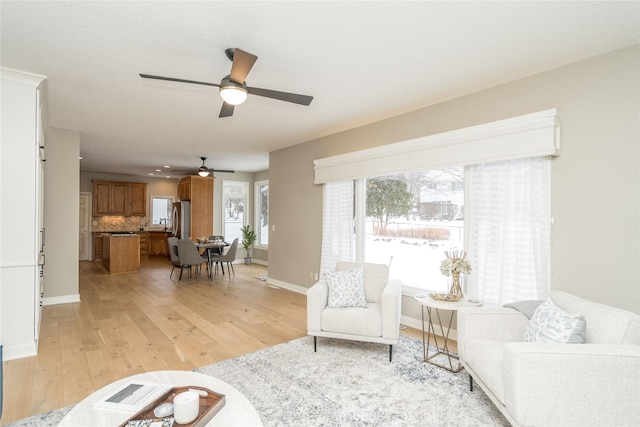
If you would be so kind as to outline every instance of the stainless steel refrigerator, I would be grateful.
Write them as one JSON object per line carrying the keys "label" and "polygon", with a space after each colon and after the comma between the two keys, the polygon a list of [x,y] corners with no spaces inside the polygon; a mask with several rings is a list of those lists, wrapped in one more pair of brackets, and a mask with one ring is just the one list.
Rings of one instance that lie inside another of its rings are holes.
{"label": "stainless steel refrigerator", "polygon": [[190,225],[191,209],[189,201],[173,202],[172,224],[172,234],[180,239],[186,239],[190,238]]}

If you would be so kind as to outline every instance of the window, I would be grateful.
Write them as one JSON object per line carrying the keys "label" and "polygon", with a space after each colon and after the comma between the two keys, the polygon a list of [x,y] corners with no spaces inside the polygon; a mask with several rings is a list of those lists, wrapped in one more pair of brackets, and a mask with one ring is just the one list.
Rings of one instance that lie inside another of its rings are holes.
{"label": "window", "polygon": [[390,265],[393,278],[400,279],[403,285],[414,288],[444,291],[448,289],[450,279],[441,274],[439,268],[445,251],[455,249],[462,250],[464,246],[464,167],[452,167],[435,170],[428,170],[366,179],[366,206],[364,252],[364,261]]}
{"label": "window", "polygon": [[255,229],[257,236],[255,246],[259,248],[268,248],[269,206],[269,181],[259,181],[255,183],[254,191],[255,197]]}
{"label": "window", "polygon": [[241,229],[246,223],[245,210],[247,206],[249,184],[246,182],[238,182],[225,180],[223,183],[223,216],[224,220],[223,227],[223,232],[226,241],[231,242],[237,237],[242,242],[242,234]]}
{"label": "window", "polygon": [[[466,279],[470,290],[486,302],[502,304],[520,299],[545,299],[550,285],[550,212],[551,162],[549,156],[559,156],[560,138],[560,123],[556,110],[552,109],[419,138],[315,160],[315,183],[324,184],[323,233],[321,269],[334,268],[336,260],[391,262],[391,276],[401,275],[420,264],[426,265],[426,256],[418,257],[407,263],[397,253],[409,252],[408,246],[420,247],[415,236],[407,236],[409,224],[415,217],[436,224],[439,231],[424,231],[443,235],[428,234],[421,239],[443,251],[443,241],[452,246],[454,239],[465,240],[473,270]],[[401,196],[386,211],[370,199],[383,196],[386,186],[412,194],[411,210],[404,220],[398,214],[398,205],[406,207],[408,195]],[[414,282],[432,282],[425,268],[414,269]],[[441,176],[415,178],[407,172],[422,169],[434,171]],[[451,167],[464,166],[466,181],[451,179]],[[438,286],[434,283],[425,284],[430,289],[446,289],[448,284],[443,275]],[[454,197],[456,193],[464,194],[468,209]],[[378,248],[397,239],[397,247],[386,246],[386,251]],[[452,228],[449,224],[464,220],[464,227]],[[350,187],[356,189],[350,198],[345,195]],[[348,244],[332,242],[338,237]],[[365,195],[368,190],[370,198],[368,205]],[[347,209],[350,200],[354,209]],[[434,281],[439,272],[439,267],[435,271]],[[348,203],[334,203],[338,199]]]}
{"label": "window", "polygon": [[151,226],[159,227],[161,226],[170,228],[172,224],[171,223],[171,213],[173,200],[173,197],[159,196],[151,196],[152,213],[151,218]]}

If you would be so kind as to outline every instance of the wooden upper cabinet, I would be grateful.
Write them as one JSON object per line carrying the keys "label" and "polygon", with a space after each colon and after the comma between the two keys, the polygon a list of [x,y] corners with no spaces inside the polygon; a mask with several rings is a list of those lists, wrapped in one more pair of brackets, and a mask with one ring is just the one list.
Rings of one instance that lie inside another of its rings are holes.
{"label": "wooden upper cabinet", "polygon": [[179,183],[178,188],[178,196],[180,201],[190,201],[191,199],[191,177],[187,177],[182,179]]}
{"label": "wooden upper cabinet", "polygon": [[129,210],[127,213],[128,216],[145,216],[147,203],[146,190],[147,184],[143,183],[128,183],[129,193]]}
{"label": "wooden upper cabinet", "polygon": [[93,188],[93,216],[107,215],[111,215],[111,184],[106,182],[100,182],[94,181]]}
{"label": "wooden upper cabinet", "polygon": [[120,216],[145,216],[147,203],[146,198],[146,183],[111,182],[105,181],[93,181],[93,216],[117,215]]}
{"label": "wooden upper cabinet", "polygon": [[111,183],[111,215],[126,215],[127,195],[127,183]]}

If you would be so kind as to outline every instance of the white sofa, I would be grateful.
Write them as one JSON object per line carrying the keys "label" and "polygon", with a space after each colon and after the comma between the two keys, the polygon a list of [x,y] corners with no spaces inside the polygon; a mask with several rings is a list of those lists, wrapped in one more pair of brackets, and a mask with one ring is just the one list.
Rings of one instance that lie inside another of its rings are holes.
{"label": "white sofa", "polygon": [[364,288],[367,307],[333,308],[327,307],[329,289],[327,283],[323,278],[307,290],[307,324],[308,334],[314,337],[314,352],[317,346],[317,337],[324,337],[389,344],[389,357],[391,361],[393,345],[398,343],[401,308],[401,284],[399,280],[389,279],[389,269],[387,265],[381,264],[345,262],[337,262],[335,271],[348,271],[360,266],[364,267]]}
{"label": "white sofa", "polygon": [[640,318],[637,314],[585,300],[569,294],[553,291],[550,296],[554,303],[569,314],[581,314],[586,320],[585,344],[523,342],[523,335],[530,319],[514,308],[465,308],[458,311],[458,350],[462,365],[469,372],[472,389],[474,383],[478,383],[511,424],[521,426],[640,426]]}

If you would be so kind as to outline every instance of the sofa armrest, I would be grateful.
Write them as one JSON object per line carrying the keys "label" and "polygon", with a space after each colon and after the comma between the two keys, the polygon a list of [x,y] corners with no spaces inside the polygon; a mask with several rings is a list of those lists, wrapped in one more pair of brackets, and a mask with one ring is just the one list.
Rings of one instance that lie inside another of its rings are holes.
{"label": "sofa armrest", "polygon": [[307,290],[307,324],[308,334],[312,334],[313,331],[321,331],[321,325],[322,311],[326,308],[328,301],[328,286],[325,280],[323,278]]}
{"label": "sofa armrest", "polygon": [[399,328],[401,312],[401,280],[390,279],[384,288],[381,295],[381,307],[382,333],[382,337],[386,339],[397,339],[399,336]]}
{"label": "sofa armrest", "polygon": [[457,315],[457,333],[458,351],[462,360],[464,361],[466,349],[465,342],[470,339],[483,339],[495,341],[510,342],[514,341],[519,342],[523,340],[523,336],[529,321],[527,317],[514,309],[498,307],[499,308],[469,307],[459,309]]}
{"label": "sofa armrest", "polygon": [[572,344],[526,343],[520,342],[505,344],[503,366],[504,396],[507,410],[519,425],[527,426],[550,425],[576,426],[599,425],[640,425],[640,345]]}

